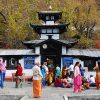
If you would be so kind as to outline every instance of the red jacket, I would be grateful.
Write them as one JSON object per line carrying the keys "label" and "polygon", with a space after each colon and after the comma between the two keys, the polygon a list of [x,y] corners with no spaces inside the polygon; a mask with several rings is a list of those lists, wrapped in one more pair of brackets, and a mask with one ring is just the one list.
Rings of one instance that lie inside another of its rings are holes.
{"label": "red jacket", "polygon": [[19,64],[16,72],[16,76],[22,76],[23,75],[22,71],[24,70],[22,68]]}

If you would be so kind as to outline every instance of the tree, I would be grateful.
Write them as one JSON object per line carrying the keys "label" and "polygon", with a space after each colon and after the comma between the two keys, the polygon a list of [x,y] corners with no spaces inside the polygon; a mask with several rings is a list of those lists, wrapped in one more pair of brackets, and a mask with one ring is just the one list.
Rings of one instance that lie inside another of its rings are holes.
{"label": "tree", "polygon": [[[24,41],[26,39],[31,38],[33,37],[34,39],[34,33],[32,36],[32,30],[29,25],[30,25],[31,20],[32,18],[30,17],[36,17],[34,16],[30,16],[30,15],[33,9],[34,12],[33,4],[34,3],[26,0],[24,0],[18,1],[20,0],[6,1],[2,0],[1,2],[2,6],[0,4],[1,9],[0,9],[2,13],[2,15],[6,16],[6,23],[7,21],[6,25],[7,27],[5,28],[6,32],[5,31],[2,33],[6,35],[5,39],[6,38],[4,42],[9,45],[9,48],[22,48],[22,44],[21,41]],[[3,24],[2,25],[3,27]]]}
{"label": "tree", "polygon": [[5,30],[7,26],[6,25],[7,23],[5,15],[3,14],[1,10],[0,11],[0,47],[3,48],[5,44],[4,42],[5,40],[5,36],[6,38],[5,34],[6,30]]}
{"label": "tree", "polygon": [[[92,1],[92,0],[91,1],[87,0],[88,1],[80,2],[79,2],[75,9],[76,16],[73,21],[73,24],[75,28],[78,33],[82,38],[80,40],[81,43],[79,44],[82,44],[81,48],[88,48],[93,46],[94,45],[92,40],[93,35],[94,31],[94,28],[96,25],[97,11],[96,6]],[[93,45],[91,45],[92,43]]]}
{"label": "tree", "polygon": [[[1,0],[0,3],[0,31],[3,31],[0,33],[4,38],[1,37],[2,41],[3,41],[10,46],[7,47],[12,48],[23,48],[23,46],[21,43],[21,41],[29,40],[38,38],[37,34],[34,32],[30,26],[30,23],[32,23],[36,24],[42,22],[38,20],[37,12],[43,10],[48,10],[51,4],[52,10],[62,11],[62,19],[58,21],[61,23],[70,23],[68,30],[68,32],[65,32],[62,36],[63,39],[72,39],[70,38],[77,34],[81,36],[82,38],[86,40],[84,43],[87,46],[84,46],[84,48],[89,46],[86,44],[91,43],[91,42],[87,41],[88,40],[89,37],[91,41],[91,38],[93,34],[93,29],[96,24],[96,9],[94,3],[91,1],[95,1],[93,0],[86,0],[49,0]],[[79,47],[81,47],[81,43],[80,45],[79,43]],[[82,44],[83,45],[83,42]]]}
{"label": "tree", "polygon": [[82,2],[80,6],[79,4],[75,9],[76,15],[76,17],[73,21],[74,26],[80,35],[83,35],[87,38],[91,38],[92,36],[92,34],[94,30],[94,28],[96,24],[96,10],[94,6],[93,8],[94,4],[93,6],[90,2],[86,3],[88,2]]}

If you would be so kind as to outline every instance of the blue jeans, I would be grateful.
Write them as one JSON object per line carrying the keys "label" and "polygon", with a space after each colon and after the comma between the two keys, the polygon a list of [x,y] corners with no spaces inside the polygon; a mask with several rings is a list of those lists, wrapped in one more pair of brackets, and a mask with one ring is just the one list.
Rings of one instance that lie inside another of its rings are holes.
{"label": "blue jeans", "polygon": [[92,87],[96,87],[96,83],[91,83],[90,86]]}
{"label": "blue jeans", "polygon": [[1,79],[0,84],[1,88],[5,87],[4,86],[5,74],[5,72],[0,72]]}

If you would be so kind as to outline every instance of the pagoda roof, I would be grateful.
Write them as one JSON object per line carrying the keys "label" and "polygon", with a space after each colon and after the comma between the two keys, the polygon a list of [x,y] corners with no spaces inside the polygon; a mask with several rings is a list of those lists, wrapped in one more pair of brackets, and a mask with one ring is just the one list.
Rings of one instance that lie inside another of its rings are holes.
{"label": "pagoda roof", "polygon": [[63,52],[63,56],[70,56],[79,57],[77,56],[81,57],[83,56],[84,57],[93,57],[100,58],[100,49],[68,49],[66,53],[64,54]]}
{"label": "pagoda roof", "polygon": [[77,42],[78,41],[69,42],[71,41],[63,40],[58,40],[52,39],[49,39],[45,40],[34,40],[22,42],[24,43],[24,45],[28,46],[29,44],[31,48],[32,48],[43,45],[43,44],[50,43],[57,43],[57,44],[65,46],[69,48],[73,47]]}
{"label": "pagoda roof", "polygon": [[62,12],[60,11],[40,11],[37,13],[42,14],[62,14]]}
{"label": "pagoda roof", "polygon": [[22,56],[33,55],[31,56],[35,55],[33,56],[38,56],[39,54],[34,53],[32,49],[0,49],[0,56]]}
{"label": "pagoda roof", "polygon": [[62,12],[60,11],[42,11],[38,12],[39,19],[45,21],[46,21],[46,16],[54,16],[54,21],[58,21],[56,20],[61,19],[62,15]]}
{"label": "pagoda roof", "polygon": [[[36,24],[30,24],[34,31],[35,29],[35,33],[36,32],[41,34],[41,30],[39,29],[53,29],[58,28],[59,29],[59,33],[61,33],[66,32],[68,27],[69,23],[67,24],[58,24],[50,25],[42,24],[44,25]],[[67,25],[67,29],[66,27]]]}

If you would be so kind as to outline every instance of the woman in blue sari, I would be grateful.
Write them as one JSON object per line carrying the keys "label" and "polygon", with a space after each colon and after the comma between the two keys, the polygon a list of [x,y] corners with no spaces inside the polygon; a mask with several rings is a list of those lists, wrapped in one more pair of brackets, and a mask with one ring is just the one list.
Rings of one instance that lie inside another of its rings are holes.
{"label": "woman in blue sari", "polygon": [[42,82],[42,86],[45,87],[46,83],[46,75],[45,66],[43,64],[41,67],[41,72],[43,76]]}

